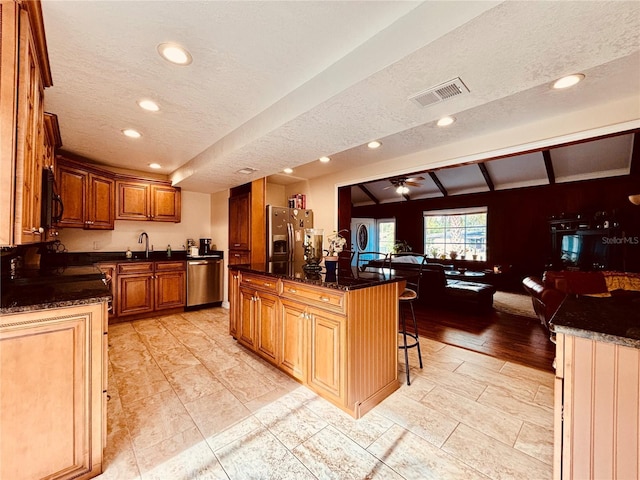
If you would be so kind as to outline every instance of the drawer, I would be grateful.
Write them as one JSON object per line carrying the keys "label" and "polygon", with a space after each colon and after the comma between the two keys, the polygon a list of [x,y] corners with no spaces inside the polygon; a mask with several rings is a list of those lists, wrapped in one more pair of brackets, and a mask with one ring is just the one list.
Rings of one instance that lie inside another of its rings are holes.
{"label": "drawer", "polygon": [[154,269],[154,265],[153,262],[132,262],[130,263],[118,263],[117,270],[118,274],[144,273],[153,273]]}
{"label": "drawer", "polygon": [[242,273],[241,277],[240,286],[243,287],[250,288],[273,293],[278,293],[278,287],[279,283],[278,279],[272,277],[250,274]]}
{"label": "drawer", "polygon": [[155,264],[156,272],[165,271],[186,271],[186,262],[182,261],[156,261]]}
{"label": "drawer", "polygon": [[307,304],[342,313],[345,311],[345,292],[327,288],[319,288],[310,286],[302,283],[287,281],[283,281],[283,290],[281,296]]}

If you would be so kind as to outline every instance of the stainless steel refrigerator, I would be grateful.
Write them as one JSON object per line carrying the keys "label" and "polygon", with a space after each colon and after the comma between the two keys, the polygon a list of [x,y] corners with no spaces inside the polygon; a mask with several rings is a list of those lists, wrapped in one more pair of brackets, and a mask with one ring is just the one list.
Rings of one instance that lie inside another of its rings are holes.
{"label": "stainless steel refrigerator", "polygon": [[309,228],[313,228],[313,214],[312,210],[273,206],[268,204],[267,209],[267,257],[270,262],[279,262],[304,261],[304,229]]}

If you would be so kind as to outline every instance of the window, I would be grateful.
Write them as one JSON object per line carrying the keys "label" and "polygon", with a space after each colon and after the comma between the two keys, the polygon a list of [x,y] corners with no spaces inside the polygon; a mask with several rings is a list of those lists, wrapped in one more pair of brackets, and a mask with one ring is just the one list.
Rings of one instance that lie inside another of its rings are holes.
{"label": "window", "polygon": [[474,208],[456,209],[424,212],[425,252],[428,256],[436,258],[459,258],[464,257],[468,260],[487,260],[487,207],[476,207]]}
{"label": "window", "polygon": [[379,219],[377,222],[378,244],[378,251],[382,253],[388,253],[392,252],[395,242],[395,219]]}

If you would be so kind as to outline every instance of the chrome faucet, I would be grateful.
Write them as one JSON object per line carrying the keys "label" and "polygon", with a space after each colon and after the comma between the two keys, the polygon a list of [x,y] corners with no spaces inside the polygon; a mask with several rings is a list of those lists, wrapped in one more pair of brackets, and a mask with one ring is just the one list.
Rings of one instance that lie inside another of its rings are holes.
{"label": "chrome faucet", "polygon": [[146,232],[142,232],[139,237],[138,239],[138,243],[142,245],[142,240],[144,236],[145,239],[145,258],[149,258],[149,238],[147,233]]}

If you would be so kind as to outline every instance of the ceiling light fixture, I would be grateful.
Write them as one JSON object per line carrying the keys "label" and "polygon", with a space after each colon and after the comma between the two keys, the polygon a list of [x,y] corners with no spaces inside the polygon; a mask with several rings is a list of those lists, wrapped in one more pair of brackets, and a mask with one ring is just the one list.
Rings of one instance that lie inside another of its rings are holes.
{"label": "ceiling light fixture", "polygon": [[640,194],[636,194],[634,195],[630,195],[628,198],[631,203],[635,205],[640,205]]}
{"label": "ceiling light fixture", "polygon": [[450,116],[446,116],[441,118],[437,121],[437,126],[442,127],[448,126],[454,123],[456,119],[455,118],[455,117]]}
{"label": "ceiling light fixture", "polygon": [[573,74],[561,78],[554,82],[552,87],[555,89],[561,89],[568,88],[575,85],[585,78],[585,74]]}
{"label": "ceiling light fixture", "polygon": [[181,46],[174,43],[161,43],[157,48],[158,52],[163,58],[172,63],[177,65],[184,66],[191,64],[192,58],[189,52]]}
{"label": "ceiling light fixture", "polygon": [[145,100],[147,99],[143,100],[140,100],[137,102],[139,106],[143,109],[147,111],[155,112],[159,111],[160,108],[159,108],[158,104],[151,100]]}
{"label": "ceiling light fixture", "polygon": [[382,144],[381,142],[377,141],[370,141],[367,146],[371,149],[375,149],[379,148]]}
{"label": "ceiling light fixture", "polygon": [[156,163],[153,163],[149,164],[149,167],[153,169],[158,169],[162,168],[160,164]]}
{"label": "ceiling light fixture", "polygon": [[237,171],[237,173],[244,174],[246,175],[254,173],[254,172],[258,170],[252,167],[246,167]]}
{"label": "ceiling light fixture", "polygon": [[289,174],[293,173],[293,170],[294,169],[286,167],[288,168],[284,168],[283,171],[284,173]]}
{"label": "ceiling light fixture", "polygon": [[136,130],[132,129],[126,129],[122,130],[122,132],[125,136],[132,138],[139,138],[142,136],[141,133]]}
{"label": "ceiling light fixture", "polygon": [[319,158],[319,161],[323,163],[327,163],[330,162],[331,159],[329,157],[325,156]]}
{"label": "ceiling light fixture", "polygon": [[409,188],[405,185],[400,185],[396,188],[396,192],[399,194],[405,194],[409,193]]}

